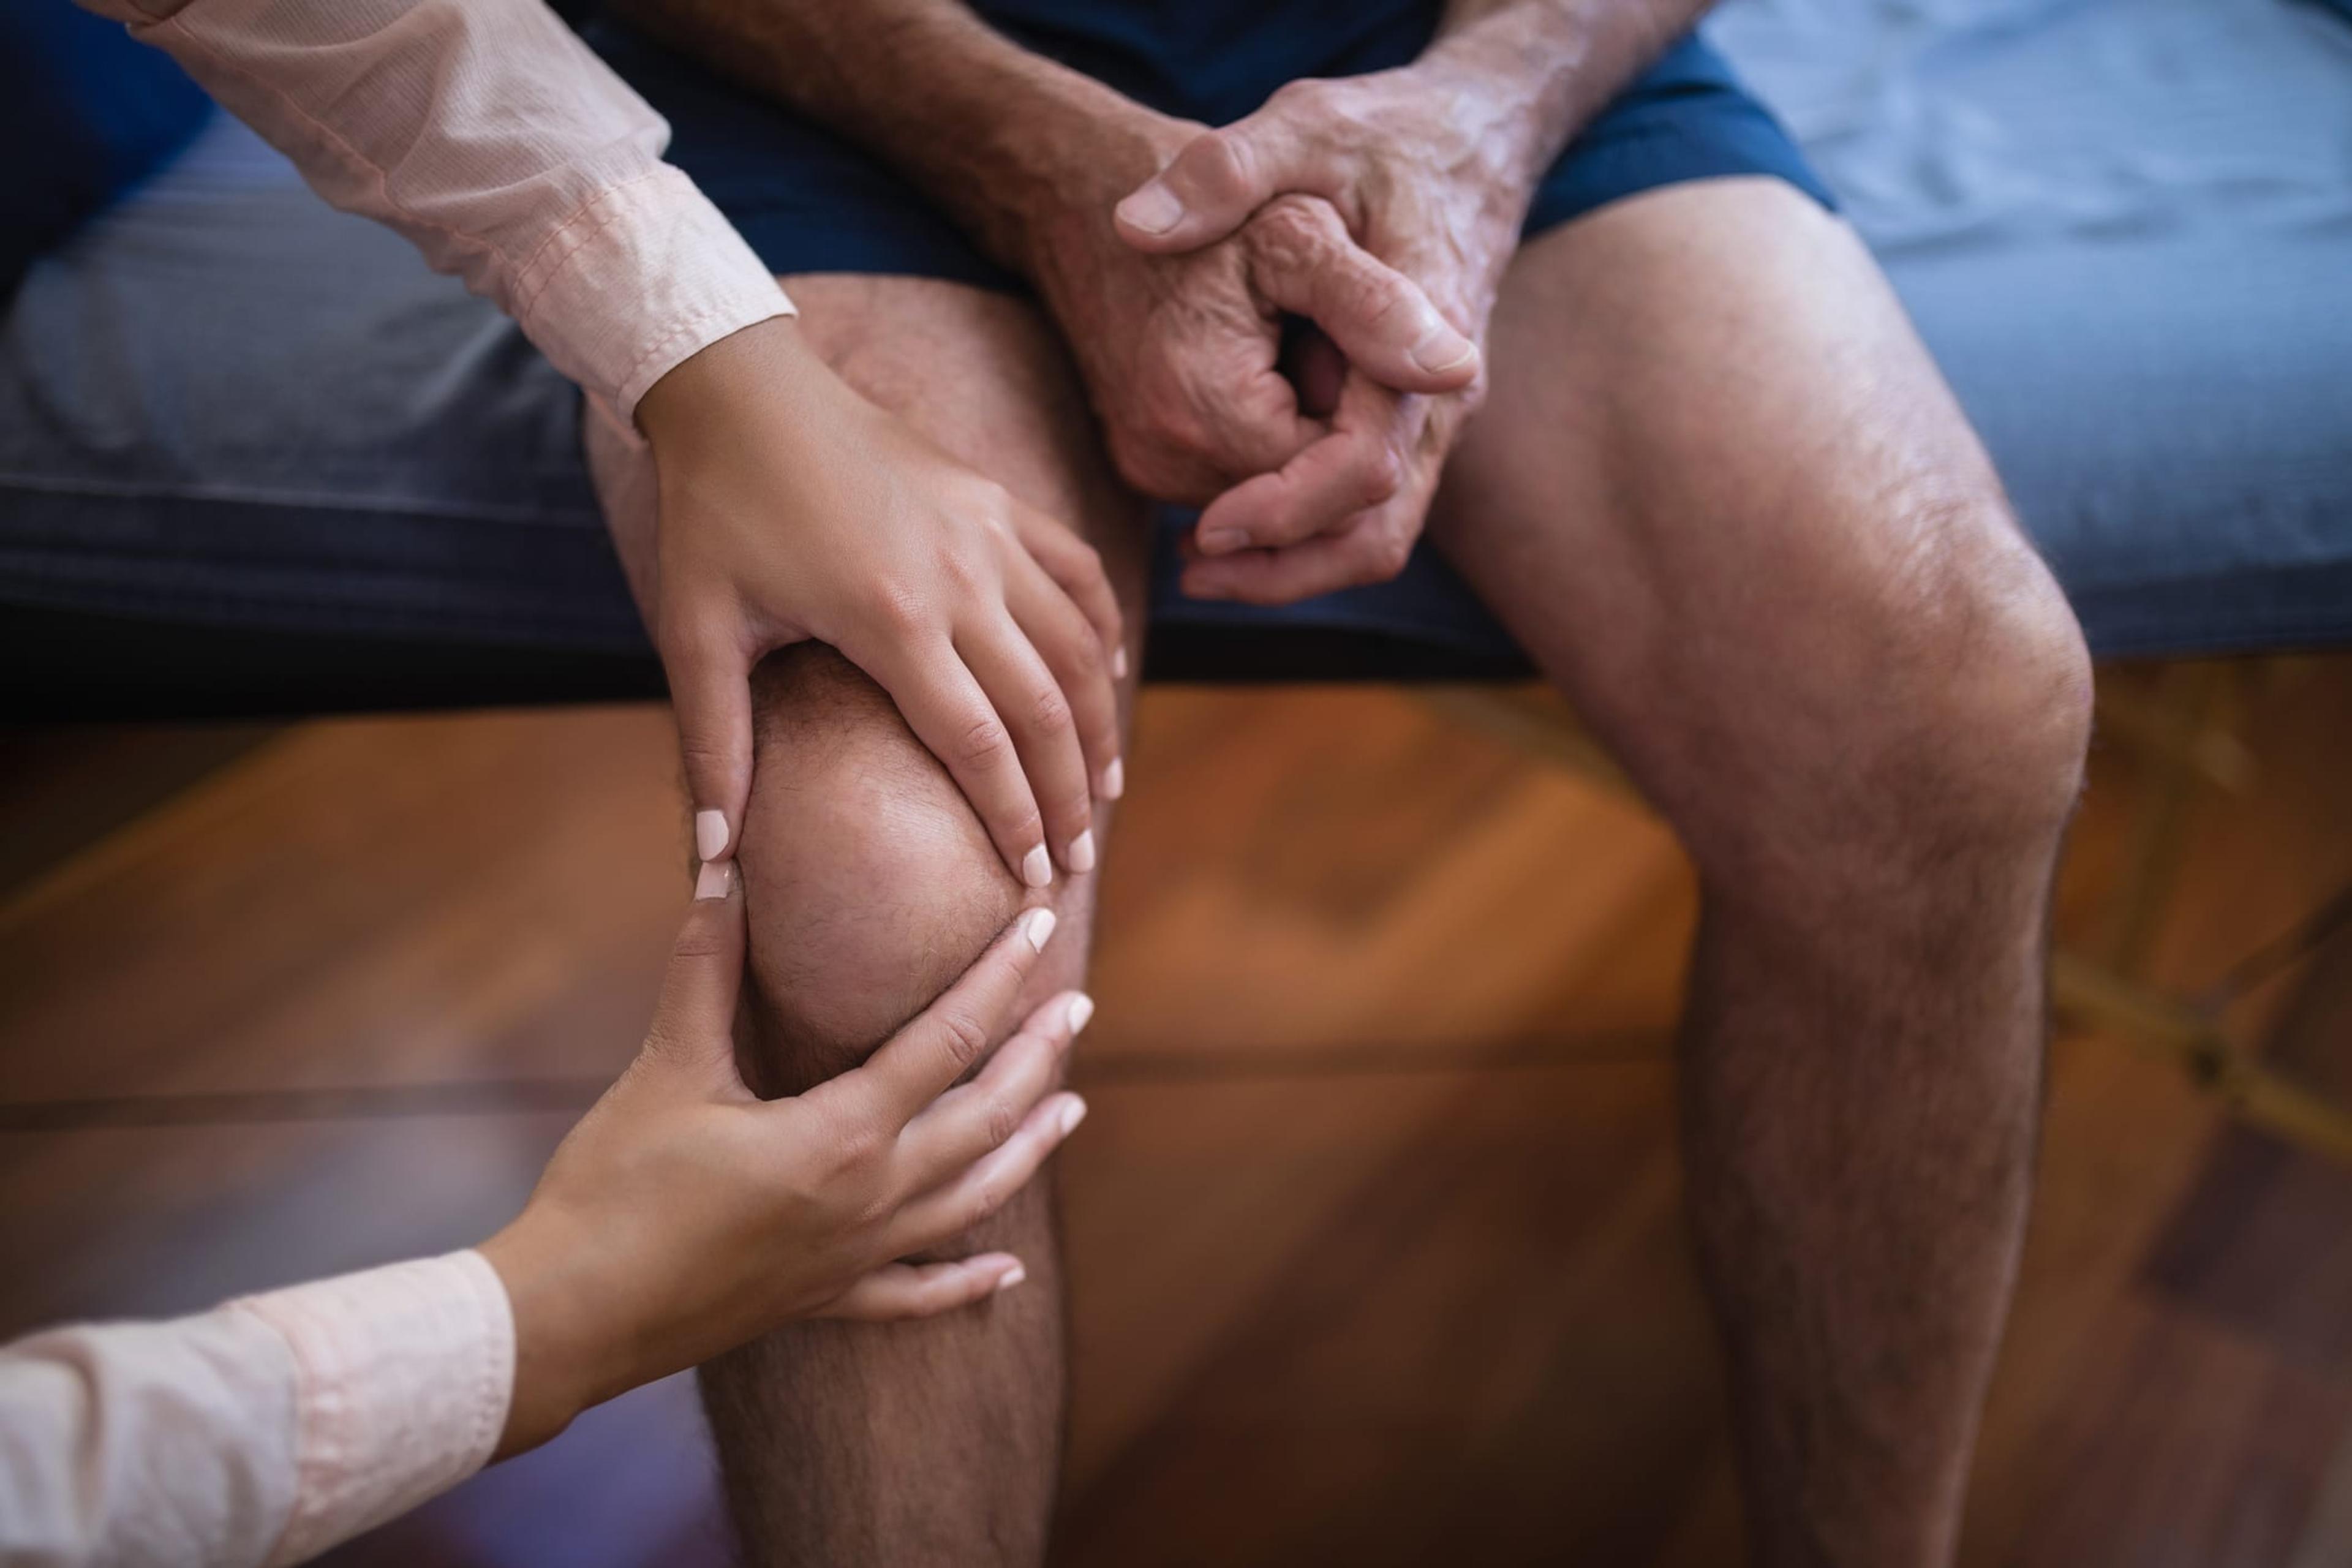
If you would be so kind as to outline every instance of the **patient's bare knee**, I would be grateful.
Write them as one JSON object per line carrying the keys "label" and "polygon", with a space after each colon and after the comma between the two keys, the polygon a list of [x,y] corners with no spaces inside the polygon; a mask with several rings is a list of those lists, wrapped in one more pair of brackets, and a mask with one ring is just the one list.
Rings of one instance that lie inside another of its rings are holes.
{"label": "patient's bare knee", "polygon": [[740,850],[751,933],[746,995],[748,1070],[763,1094],[793,1093],[853,1065],[960,975],[1024,900],[955,782],[906,727],[889,696],[829,647],[805,643],[769,658],[753,676],[757,745],[755,778]]}

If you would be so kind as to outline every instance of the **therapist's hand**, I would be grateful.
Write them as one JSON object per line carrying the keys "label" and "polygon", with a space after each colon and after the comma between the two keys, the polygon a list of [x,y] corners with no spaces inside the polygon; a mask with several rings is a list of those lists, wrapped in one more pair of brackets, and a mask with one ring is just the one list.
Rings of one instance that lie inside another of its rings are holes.
{"label": "therapist's hand", "polygon": [[965,1308],[1022,1281],[1022,1263],[1003,1252],[921,1265],[894,1261],[943,1243],[992,1212],[1025,1184],[1085,1114],[1080,1099],[1055,1089],[1072,1037],[1092,1010],[1085,996],[1065,992],[1036,1008],[968,1083],[957,1080],[1009,1026],[1015,998],[1053,927],[1050,910],[1025,911],[952,987],[856,1068],[798,1097],[762,1102],[742,1082],[731,1037],[744,952],[743,900],[731,864],[707,867],[672,959],[653,1026],[638,1057],[559,1147],[521,1215],[479,1248],[505,1282],[517,1327],[517,1377],[501,1457],[554,1436],[579,1411],[638,1384],[697,1363],[797,1317],[899,1320]]}
{"label": "therapist's hand", "polygon": [[672,688],[701,860],[728,859],[740,829],[753,771],[749,671],[766,651],[806,638],[828,643],[890,693],[912,730],[957,779],[1013,873],[1033,889],[1048,884],[1055,861],[1075,873],[1092,869],[1091,805],[1097,791],[1118,781],[1118,734],[1112,681],[1120,643],[1120,612],[1096,553],[1070,531],[932,446],[906,423],[860,396],[804,342],[793,318],[775,318],[717,342],[672,369],[641,399],[636,415],[653,452],[658,484],[656,637]]}

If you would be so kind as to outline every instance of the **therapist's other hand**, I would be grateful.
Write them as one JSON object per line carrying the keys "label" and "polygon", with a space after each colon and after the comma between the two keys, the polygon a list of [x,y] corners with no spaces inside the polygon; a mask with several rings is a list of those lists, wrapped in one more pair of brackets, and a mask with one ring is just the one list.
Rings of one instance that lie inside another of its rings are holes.
{"label": "therapist's other hand", "polygon": [[655,1021],[639,1056],[558,1148],[520,1216],[480,1248],[504,1280],[515,1317],[518,1371],[500,1456],[545,1441],[589,1405],[730,1349],[794,1318],[888,1320],[932,1315],[976,1303],[1024,1279],[1021,1261],[1002,1252],[926,1265],[895,1261],[947,1241],[994,1210],[1027,1183],[1085,1113],[1081,1100],[1055,1089],[1073,1035],[1092,1010],[1083,994],[1065,992],[1036,1008],[968,1083],[957,1080],[1011,1025],[1015,998],[1053,927],[1050,910],[1026,910],[956,984],[856,1068],[797,1097],[762,1102],[744,1085],[731,1039],[745,947],[740,880],[730,864],[706,867],[669,966]]}
{"label": "therapist's other hand", "polygon": [[641,399],[636,415],[653,451],[658,483],[656,640],[671,684],[702,860],[730,856],[751,784],[753,742],[748,673],[766,651],[807,638],[828,643],[890,693],[912,730],[958,780],[1013,872],[1031,889],[1047,885],[1055,860],[1075,874],[1094,865],[1091,810],[1097,789],[1119,778],[1113,668],[1120,645],[1120,611],[1096,553],[1074,534],[932,446],[907,424],[860,396],[803,340],[793,318],[776,318],[719,340],[670,371]]}

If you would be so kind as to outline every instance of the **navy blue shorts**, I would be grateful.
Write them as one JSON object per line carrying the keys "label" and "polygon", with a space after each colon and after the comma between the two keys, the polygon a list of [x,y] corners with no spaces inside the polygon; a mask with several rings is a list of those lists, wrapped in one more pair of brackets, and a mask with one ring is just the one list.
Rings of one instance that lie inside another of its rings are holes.
{"label": "navy blue shorts", "polygon": [[[1021,294],[1026,284],[983,255],[910,184],[852,144],[607,19],[583,28],[589,40],[672,124],[671,161],[688,172],[777,274],[845,272],[935,278]],[[976,9],[1004,34],[1162,111],[1213,125],[1239,120],[1293,79],[1362,74],[1410,63],[1433,37],[1441,0],[979,0]],[[1424,540],[1400,576],[1273,608],[1181,597],[1179,542],[1195,514],[1163,506],[1155,526],[1148,669],[1163,678],[1247,679],[1270,668],[1307,676],[1467,679],[1526,673],[1527,663],[1510,638]],[[1733,174],[1778,176],[1833,210],[1834,199],[1787,133],[1706,43],[1695,35],[1675,46],[1591,123],[1544,175],[1524,226],[1535,235],[1620,198],[1670,184]]]}
{"label": "navy blue shorts", "polygon": [[[845,272],[930,277],[1019,292],[1023,282],[982,254],[906,180],[851,143],[613,21],[598,18],[583,29],[594,47],[673,126],[668,159],[691,175],[777,274]],[[1084,71],[1153,109],[1215,126],[1244,117],[1290,79],[1362,74],[1410,63],[1432,38],[1441,8],[1438,0],[1206,0],[1174,5],[1139,0],[984,0],[976,9],[1014,41]],[[1779,176],[1833,209],[1833,197],[1779,122],[1740,83],[1722,57],[1695,34],[1675,46],[1591,123],[1549,170],[1534,195],[1524,233],[1532,236],[1626,195],[1687,180],[1738,174]]]}

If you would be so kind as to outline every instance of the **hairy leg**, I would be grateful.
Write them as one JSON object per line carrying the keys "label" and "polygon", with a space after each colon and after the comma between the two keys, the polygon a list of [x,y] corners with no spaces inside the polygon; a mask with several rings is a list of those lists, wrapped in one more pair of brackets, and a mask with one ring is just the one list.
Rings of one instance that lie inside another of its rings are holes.
{"label": "hairy leg", "polygon": [[1493,393],[1450,467],[1432,524],[1437,539],[1675,825],[1699,866],[1705,901],[1683,1034],[1685,1131],[1695,1235],[1729,1345],[1752,1533],[1764,1563],[1929,1564],[1951,1555],[1977,1416],[2010,1299],[2027,1204],[2042,1047],[2044,926],[2052,869],[2078,786],[2088,721],[2089,666],[2063,599],[2016,531],[1990,466],[1876,268],[1850,231],[1778,182],[1732,179],[1676,186],[1615,205],[1530,244],[1514,264],[1493,325]]}
{"label": "hairy leg", "polygon": [[[947,1255],[1003,1247],[1025,1259],[1030,1282],[980,1308],[924,1322],[882,1325],[814,1322],[789,1327],[705,1367],[702,1382],[738,1531],[750,1563],[1014,1564],[1042,1558],[1064,1421],[1061,1296],[1047,1182],[1039,1181]],[[831,649],[809,644],[772,656],[755,674],[756,775],[740,847],[751,934],[742,1041],[748,1075],[764,1093],[791,1093],[852,1066],[960,973],[1024,902],[1040,900],[1014,882],[951,778],[907,729],[886,694]],[[1109,480],[1060,350],[1030,309],[1005,297],[925,279],[824,276],[786,279],[820,352],[865,395],[908,419],[943,448],[1086,534],[1101,552],[1139,636],[1143,559],[1137,509]],[[1082,977],[1094,879],[1062,876],[1047,895],[1063,918],[1024,1007]],[[651,557],[642,510],[626,505],[633,479],[613,442],[597,438],[598,470],[625,561],[641,584]]]}

